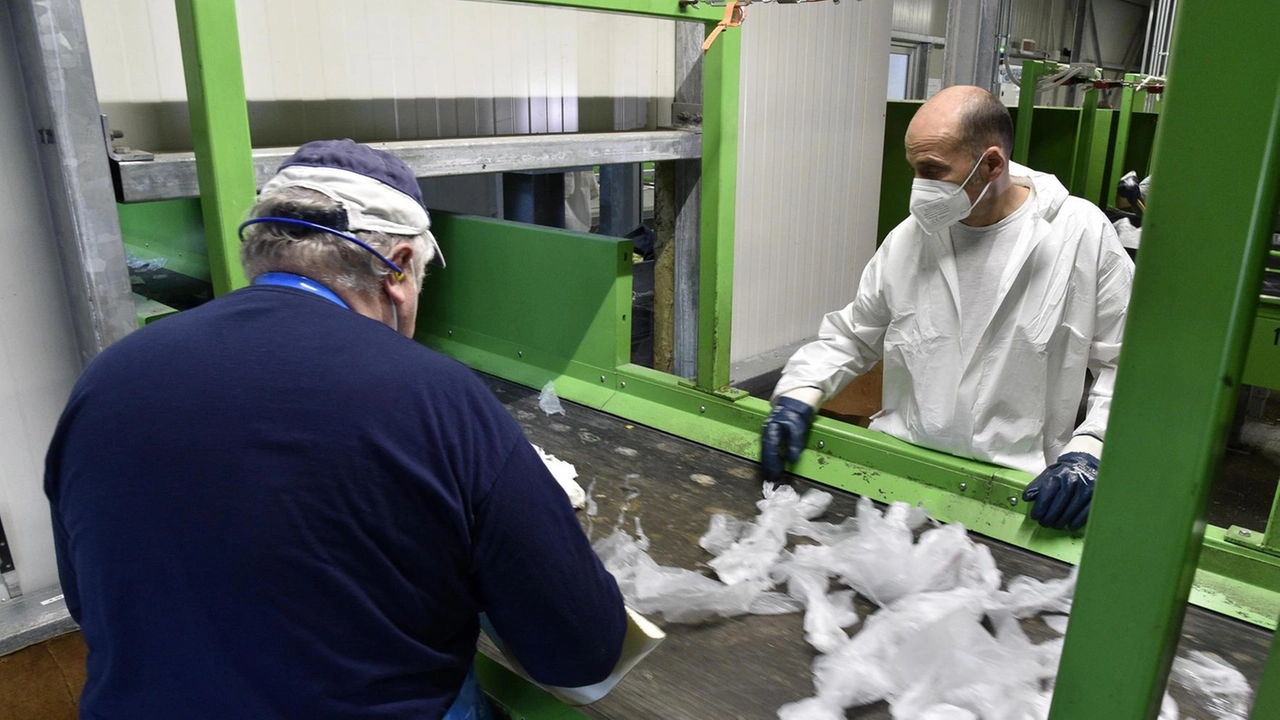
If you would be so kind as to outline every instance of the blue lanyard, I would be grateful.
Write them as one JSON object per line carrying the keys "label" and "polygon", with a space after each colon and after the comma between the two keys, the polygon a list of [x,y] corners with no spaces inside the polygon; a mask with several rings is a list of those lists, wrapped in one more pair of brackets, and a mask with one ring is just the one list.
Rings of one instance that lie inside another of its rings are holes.
{"label": "blue lanyard", "polygon": [[282,272],[268,272],[260,275],[253,281],[253,285],[273,285],[294,288],[306,291],[330,301],[346,309],[350,309],[348,305],[337,295],[325,286],[309,278],[297,274]]}

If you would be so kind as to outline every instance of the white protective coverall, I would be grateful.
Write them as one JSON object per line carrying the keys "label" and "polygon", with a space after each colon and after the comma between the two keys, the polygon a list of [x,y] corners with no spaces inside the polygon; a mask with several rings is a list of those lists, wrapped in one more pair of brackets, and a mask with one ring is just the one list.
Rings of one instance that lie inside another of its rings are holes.
{"label": "white protective coverall", "polygon": [[[930,236],[910,217],[894,229],[865,269],[853,303],[824,317],[817,340],[803,347],[789,360],[773,396],[795,396],[812,404],[829,399],[884,358],[883,407],[869,427],[920,446],[1038,474],[1065,451],[1082,450],[1099,456],[1106,429],[1134,268],[1103,212],[1087,201],[1071,196],[1057,178],[1010,162],[1012,182],[1034,188],[1032,212],[1016,242],[1000,280],[994,311],[967,363],[962,355],[960,306],[956,266],[948,229]],[[1074,427],[1088,369],[1094,376],[1085,422]]]}

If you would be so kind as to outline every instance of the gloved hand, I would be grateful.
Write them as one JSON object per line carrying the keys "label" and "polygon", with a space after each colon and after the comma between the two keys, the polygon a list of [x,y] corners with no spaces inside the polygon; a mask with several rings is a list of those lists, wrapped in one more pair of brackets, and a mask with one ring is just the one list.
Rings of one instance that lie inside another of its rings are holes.
{"label": "gloved hand", "polygon": [[1092,455],[1082,452],[1071,452],[1060,457],[1056,463],[1050,466],[1025,488],[1022,500],[1036,503],[1031,513],[1031,518],[1047,528],[1076,530],[1084,525],[1087,519],[1098,474],[1099,460]]}
{"label": "gloved hand", "polygon": [[761,459],[766,478],[771,481],[776,480],[784,471],[784,463],[794,463],[799,457],[804,448],[807,435],[815,415],[815,409],[803,401],[789,397],[780,397],[766,421],[762,430]]}

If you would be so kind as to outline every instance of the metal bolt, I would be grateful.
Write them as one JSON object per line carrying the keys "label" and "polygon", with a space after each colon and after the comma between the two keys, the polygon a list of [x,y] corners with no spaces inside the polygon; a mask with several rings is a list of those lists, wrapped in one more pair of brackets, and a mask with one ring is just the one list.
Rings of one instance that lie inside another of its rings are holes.
{"label": "metal bolt", "polygon": [[1239,530],[1239,534],[1243,537],[1251,537],[1252,532],[1248,529],[1243,529],[1243,528]]}
{"label": "metal bolt", "polygon": [[452,337],[453,335],[453,331],[451,330],[448,331],[448,337]]}
{"label": "metal bolt", "polygon": [[821,449],[825,447],[825,442],[821,440],[819,440],[817,444],[817,448]]}
{"label": "metal bolt", "polygon": [[518,351],[518,357],[522,358],[523,357],[523,353],[522,351]]}
{"label": "metal bolt", "polygon": [[620,383],[620,388],[621,388],[625,389],[626,385],[625,381]]}
{"label": "metal bolt", "polygon": [[700,407],[700,413],[705,413],[706,411],[706,407],[707,406],[703,405],[701,406]]}
{"label": "metal bolt", "polygon": [[1016,496],[1012,496],[1009,498],[1009,502],[1011,506],[1016,506],[1018,502],[1018,498]]}
{"label": "metal bolt", "polygon": [[967,483],[963,482],[962,481],[959,485],[959,488],[962,493],[963,492],[967,490]]}
{"label": "metal bolt", "polygon": [[606,376],[602,375],[600,377],[600,382],[604,383],[605,381],[606,383]]}

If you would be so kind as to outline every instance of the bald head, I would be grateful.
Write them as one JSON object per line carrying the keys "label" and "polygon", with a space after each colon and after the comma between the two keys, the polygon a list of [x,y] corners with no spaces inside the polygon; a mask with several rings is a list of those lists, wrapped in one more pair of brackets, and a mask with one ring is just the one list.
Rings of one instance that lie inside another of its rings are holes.
{"label": "bald head", "polygon": [[1009,160],[1013,147],[1013,124],[1008,111],[996,97],[986,90],[971,86],[953,86],[939,92],[919,109],[909,125],[905,140],[907,158],[918,179],[942,181],[962,186],[975,204],[979,201],[985,188],[990,187],[981,206],[975,205],[971,218],[979,221],[992,211],[998,216],[1008,198],[1002,198],[1011,186]]}
{"label": "bald head", "polygon": [[1008,157],[1013,151],[1013,124],[1007,109],[991,92],[975,86],[952,86],[941,91],[923,105],[917,113],[908,132],[908,140],[912,135],[912,128],[926,135],[943,135],[959,149],[970,153],[975,159],[989,147],[1000,147]]}

